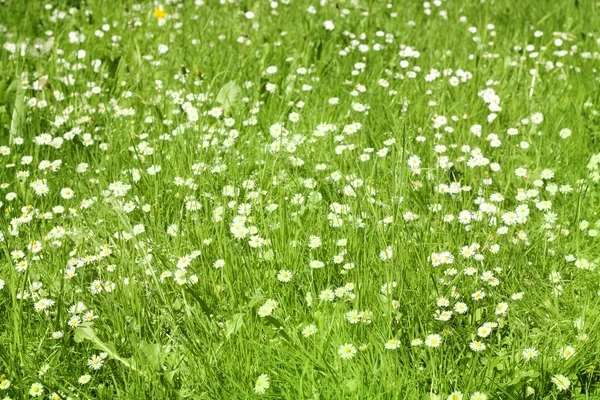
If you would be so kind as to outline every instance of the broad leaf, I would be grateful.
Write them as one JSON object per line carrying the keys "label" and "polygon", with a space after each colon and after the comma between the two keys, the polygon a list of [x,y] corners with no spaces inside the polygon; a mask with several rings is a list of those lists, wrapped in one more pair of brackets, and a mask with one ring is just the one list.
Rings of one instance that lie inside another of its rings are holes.
{"label": "broad leaf", "polygon": [[230,81],[223,86],[217,94],[216,101],[221,104],[225,112],[228,112],[231,107],[236,101],[238,97],[241,90],[235,81]]}
{"label": "broad leaf", "polygon": [[7,112],[11,115],[11,121],[10,132],[13,134],[18,134],[25,121],[25,99],[24,101],[25,90],[22,85],[20,79],[15,79],[6,90],[4,94],[4,100]]}
{"label": "broad leaf", "polygon": [[228,338],[232,335],[236,333],[241,329],[244,324],[244,319],[243,321],[244,314],[242,313],[238,313],[233,315],[231,319],[226,321],[225,324],[226,337]]}

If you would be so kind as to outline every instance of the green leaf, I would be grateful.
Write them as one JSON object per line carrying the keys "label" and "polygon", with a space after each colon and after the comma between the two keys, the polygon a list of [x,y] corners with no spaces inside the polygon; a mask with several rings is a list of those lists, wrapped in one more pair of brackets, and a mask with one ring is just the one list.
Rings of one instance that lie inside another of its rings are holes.
{"label": "green leaf", "polygon": [[269,249],[269,250],[264,253],[263,252],[262,258],[266,261],[272,261],[274,258],[274,253],[272,249]]}
{"label": "green leaf", "polygon": [[206,302],[194,291],[188,288],[187,293],[188,293],[194,297],[194,298],[199,304],[202,309],[205,313],[205,314],[209,315],[213,314],[211,310],[208,306]]}
{"label": "green leaf", "polygon": [[527,370],[529,371],[525,371],[521,372],[521,376],[528,378],[537,378],[541,375],[540,374],[538,371],[534,370]]}
{"label": "green leaf", "polygon": [[504,386],[520,386],[527,382],[528,380],[537,378],[540,376],[539,372],[538,372],[534,370],[529,370],[525,371],[516,371],[518,372],[514,378],[508,383]]}
{"label": "green leaf", "polygon": [[344,388],[347,390],[345,391],[354,392],[358,387],[358,380],[356,379],[352,379],[350,380],[346,380],[344,383]]}
{"label": "green leaf", "polygon": [[35,57],[39,57],[49,52],[52,48],[54,44],[54,37],[50,37],[48,40],[38,39],[34,40],[34,46],[29,47],[29,54]]}
{"label": "green leaf", "polygon": [[231,107],[236,101],[241,89],[235,81],[230,81],[223,86],[217,94],[216,101],[221,104],[225,112],[227,113]]}
{"label": "green leaf", "polygon": [[167,371],[163,374],[168,382],[172,385],[174,384],[174,377],[177,372],[179,372],[179,369],[174,369],[176,370]]}
{"label": "green leaf", "polygon": [[476,322],[480,321],[483,315],[483,310],[480,308],[478,308],[475,313],[473,320],[473,322],[478,323]]}
{"label": "green leaf", "polygon": [[267,322],[277,328],[278,333],[284,338],[288,341],[292,340],[284,329],[283,324],[277,319],[271,316],[268,316],[264,318]]}
{"label": "green leaf", "polygon": [[308,197],[307,201],[308,209],[310,210],[314,210],[318,209],[320,201],[322,196],[317,192],[312,192]]}
{"label": "green leaf", "polygon": [[16,97],[16,93],[18,80],[14,80],[5,88],[3,97],[4,103],[6,106],[6,110],[9,115],[11,115],[13,111],[15,103]]}
{"label": "green leaf", "polygon": [[174,303],[172,305],[173,310],[178,311],[180,311],[183,307],[183,305],[180,299],[176,299]]}
{"label": "green leaf", "polygon": [[24,100],[25,90],[22,85],[20,79],[15,79],[6,90],[4,96],[4,100],[7,107],[7,111],[11,117],[11,121],[10,132],[13,133],[19,132],[25,121],[25,102]]}
{"label": "green leaf", "polygon": [[130,361],[124,359],[119,356],[114,349],[103,342],[97,337],[95,332],[93,328],[90,324],[83,324],[76,328],[74,336],[74,340],[79,343],[88,340],[92,342],[95,348],[106,353],[110,357],[122,363],[129,368],[137,372],[135,365]]}
{"label": "green leaf", "polygon": [[161,344],[155,343],[151,343],[141,342],[139,347],[144,358],[146,365],[150,366],[153,370],[157,371],[161,370],[162,364],[164,359],[166,355],[162,350]]}
{"label": "green leaf", "polygon": [[231,319],[226,321],[225,324],[226,338],[228,338],[232,335],[236,333],[242,328],[244,324],[244,319],[243,321],[244,314],[242,313],[238,313],[233,315]]}
{"label": "green leaf", "polygon": [[5,96],[7,90],[9,86],[7,81],[5,80],[0,80],[0,104],[4,105],[6,103]]}
{"label": "green leaf", "polygon": [[108,58],[103,61],[103,64],[105,64],[110,78],[116,78],[118,68],[121,60],[121,56],[119,56],[115,58]]}
{"label": "green leaf", "polygon": [[93,341],[96,337],[94,329],[91,326],[87,325],[82,325],[78,327],[77,327],[74,334],[74,340],[78,343],[80,343],[84,341],[84,340],[88,340]]}
{"label": "green leaf", "polygon": [[271,316],[266,316],[265,319],[267,321],[274,326],[279,329],[283,329],[283,326],[281,322],[277,319]]}
{"label": "green leaf", "polygon": [[377,296],[381,303],[385,305],[387,305],[389,302],[389,298],[386,296],[382,294],[378,294]]}

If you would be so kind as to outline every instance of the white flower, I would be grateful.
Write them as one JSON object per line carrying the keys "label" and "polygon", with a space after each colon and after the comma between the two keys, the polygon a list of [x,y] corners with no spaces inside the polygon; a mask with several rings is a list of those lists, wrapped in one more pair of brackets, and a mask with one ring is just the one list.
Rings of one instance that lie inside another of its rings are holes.
{"label": "white flower", "polygon": [[287,270],[282,270],[278,273],[277,277],[280,282],[282,282],[286,283],[290,281],[291,281],[293,275],[291,271]]}
{"label": "white flower", "polygon": [[538,356],[540,354],[539,353],[536,349],[532,348],[528,348],[522,351],[522,358],[526,361],[528,361]]}
{"label": "white flower", "polygon": [[70,188],[63,188],[60,193],[62,198],[67,199],[71,199],[74,195],[74,191]]}
{"label": "white flower", "polygon": [[339,347],[338,352],[339,356],[343,359],[350,359],[354,357],[357,351],[357,349],[351,344],[344,344]]}
{"label": "white flower", "polygon": [[269,376],[265,374],[261,374],[258,378],[255,383],[254,392],[258,394],[263,394],[269,389],[270,385]]}
{"label": "white flower", "polygon": [[485,394],[480,392],[475,392],[472,396],[471,394],[470,400],[487,400],[488,398],[489,397]]}
{"label": "white flower", "polygon": [[567,346],[560,350],[560,353],[561,357],[565,359],[565,360],[570,358],[575,354],[575,350],[574,348],[570,346]]}
{"label": "white flower", "polygon": [[317,332],[317,328],[315,325],[311,324],[306,326],[305,326],[302,331],[303,336],[308,337],[313,335]]}
{"label": "white flower", "polygon": [[29,392],[30,396],[34,397],[38,397],[42,395],[44,393],[44,389],[41,383],[33,383],[30,388]]}
{"label": "white flower", "polygon": [[442,340],[441,336],[437,334],[431,334],[426,337],[425,342],[426,346],[434,348],[439,346],[441,344]]}
{"label": "white flower", "polygon": [[99,370],[102,366],[104,362],[104,360],[102,357],[97,355],[93,355],[88,361],[87,364],[91,369],[95,370]]}
{"label": "white flower", "polygon": [[384,261],[390,260],[393,256],[393,251],[390,245],[387,248],[381,251],[379,257],[380,255],[381,260]]}
{"label": "white flower", "polygon": [[544,121],[544,117],[543,114],[538,112],[539,113],[534,113],[531,117],[531,122],[534,124],[540,124]]}
{"label": "white flower", "polygon": [[37,312],[42,311],[53,306],[56,303],[52,300],[43,298],[36,302],[34,307]]}
{"label": "white flower", "polygon": [[571,136],[572,132],[571,130],[567,128],[564,128],[560,130],[559,135],[562,139],[566,139]]}
{"label": "white flower", "polygon": [[571,382],[570,381],[566,376],[562,375],[556,375],[551,378],[552,381],[556,386],[559,391],[563,391],[567,390],[570,386]]}

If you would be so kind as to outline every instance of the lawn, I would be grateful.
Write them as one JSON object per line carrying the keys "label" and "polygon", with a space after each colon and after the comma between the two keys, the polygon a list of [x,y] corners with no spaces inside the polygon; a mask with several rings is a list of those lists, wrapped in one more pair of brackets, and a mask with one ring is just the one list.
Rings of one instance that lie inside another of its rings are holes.
{"label": "lawn", "polygon": [[161,2],[120,0],[1,0],[0,17],[0,399],[288,399],[292,400],[365,399],[453,400],[600,399],[600,4],[593,0],[402,0],[165,0]]}

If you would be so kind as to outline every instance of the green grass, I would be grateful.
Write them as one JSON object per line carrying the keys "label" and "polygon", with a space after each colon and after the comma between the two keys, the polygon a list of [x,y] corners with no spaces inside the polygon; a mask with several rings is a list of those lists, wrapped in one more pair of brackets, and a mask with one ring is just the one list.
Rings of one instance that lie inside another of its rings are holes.
{"label": "green grass", "polygon": [[594,0],[544,1],[377,1],[167,1],[163,3],[106,0],[41,2],[8,0],[0,1],[0,203],[0,398],[163,399],[600,399],[600,308],[599,243],[600,165],[599,6]]}

